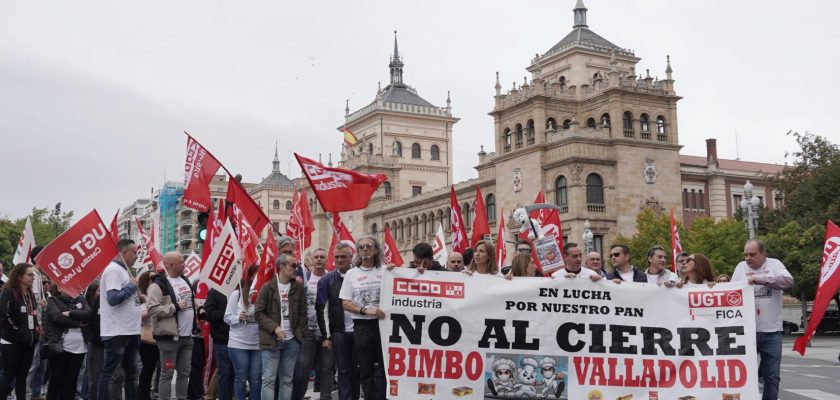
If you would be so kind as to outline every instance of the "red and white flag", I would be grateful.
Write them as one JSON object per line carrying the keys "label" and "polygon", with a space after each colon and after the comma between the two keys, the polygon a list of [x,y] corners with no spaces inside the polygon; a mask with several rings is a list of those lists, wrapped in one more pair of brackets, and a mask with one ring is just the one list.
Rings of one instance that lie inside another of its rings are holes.
{"label": "red and white flag", "polygon": [[156,230],[154,226],[154,220],[152,220],[152,226],[150,230],[153,234],[148,236],[141,222],[137,216],[135,216],[135,221],[139,232],[143,240],[147,255],[143,263],[151,262],[156,272],[160,273],[164,271],[163,264],[163,258],[155,243],[154,233]]}
{"label": "red and white flag", "polygon": [[448,257],[449,256],[448,251],[446,247],[444,233],[442,223],[440,223],[434,239],[432,243],[433,253],[433,260],[437,262],[442,265],[447,265]]}
{"label": "red and white flag", "polygon": [[251,304],[254,304],[256,300],[256,296],[263,285],[273,279],[276,274],[276,262],[279,252],[275,238],[272,230],[268,230],[268,233],[265,244],[263,247],[263,252],[259,268],[255,277],[252,281],[250,291],[251,295],[250,300]]}
{"label": "red and white flag", "polygon": [[683,252],[677,225],[674,218],[674,211],[672,207],[670,215],[671,244],[672,250],[672,272],[677,272],[677,255]]}
{"label": "red and white flag", "polygon": [[202,247],[202,253],[201,257],[202,263],[202,270],[206,261],[209,257],[211,251],[218,238],[221,234],[225,221],[227,220],[225,203],[225,199],[219,199],[218,203],[216,216],[214,217],[212,211],[208,217],[206,238]]}
{"label": "red and white flag", "polygon": [[117,247],[97,212],[93,210],[54,240],[41,251],[35,259],[36,263],[40,268],[61,291],[71,297],[76,297],[84,291],[102,272],[105,268],[118,253]]}
{"label": "red and white flag", "polygon": [[826,224],[826,228],[824,248],[820,273],[820,278],[814,300],[812,310],[808,324],[804,334],[796,339],[794,345],[793,349],[804,356],[807,345],[813,337],[831,301],[840,288],[840,228],[830,220]]}
{"label": "red and white flag", "polygon": [[269,225],[269,219],[259,206],[247,192],[243,186],[239,182],[234,179],[229,179],[226,197],[227,202],[236,206],[248,222],[252,229],[256,232],[262,232],[266,225]]}
{"label": "red and white flag", "polygon": [[117,224],[117,222],[120,210],[118,209],[113,218],[110,225],[110,234],[114,242],[117,243],[119,242],[119,232]]}
{"label": "red and white flag", "polygon": [[212,204],[211,193],[209,185],[221,165],[217,159],[191,136],[185,132],[187,136],[186,158],[185,165],[185,178],[183,200],[185,206],[204,212],[212,209]]}
{"label": "red and white flag", "polygon": [[[540,224],[544,235],[554,234],[558,247],[562,250],[564,246],[562,234],[562,228],[558,211],[553,209],[539,209],[529,213],[530,218],[536,219]],[[544,193],[541,189],[534,201],[535,204],[546,204]],[[532,258],[535,262],[538,268],[542,273],[542,266],[536,253],[534,246],[532,244]],[[530,241],[528,237],[528,231],[519,234],[519,239]]]}
{"label": "red and white flag", "polygon": [[243,274],[242,254],[230,220],[228,220],[224,225],[223,229],[206,262],[204,267],[201,271],[199,279],[208,285],[208,289],[215,289],[226,296],[228,296],[239,287],[239,284]]}
{"label": "red and white flag", "polygon": [[296,191],[294,196],[288,224],[286,230],[286,235],[294,239],[296,243],[294,251],[294,255],[296,259],[301,260],[305,250],[311,243],[311,235],[314,230],[314,222],[311,215],[306,197],[305,191],[301,189],[300,193]]}
{"label": "red and white flag", "polygon": [[21,233],[17,247],[13,257],[13,265],[16,265],[20,263],[31,263],[32,261],[30,255],[31,250],[36,246],[35,240],[30,217],[27,217],[22,233]]}
{"label": "red and white flag", "polygon": [[194,251],[184,260],[184,269],[183,274],[187,279],[191,281],[195,278],[201,269],[201,259]]}
{"label": "red and white flag", "polygon": [[403,266],[404,262],[403,258],[402,258],[398,248],[392,235],[391,236],[390,226],[386,225],[384,233],[383,248],[383,258],[386,265],[392,264],[399,267]]}
{"label": "red and white flag", "polygon": [[472,227],[472,234],[471,243],[474,248],[477,242],[483,239],[485,235],[490,235],[490,229],[485,206],[483,198],[479,187],[476,187],[476,198],[474,202],[474,208],[475,212]]}
{"label": "red and white flag", "polygon": [[249,223],[243,212],[234,204],[231,208],[233,215],[234,231],[238,240],[239,246],[242,252],[242,262],[246,270],[252,265],[257,264],[259,260],[256,246],[259,241],[259,237]]}
{"label": "red and white flag", "polygon": [[497,236],[496,251],[496,256],[497,266],[501,272],[501,269],[505,266],[507,256],[506,249],[506,245],[505,241],[506,233],[504,219],[504,211],[502,207],[499,222],[499,227]]}
{"label": "red and white flag", "polygon": [[469,247],[466,230],[458,201],[454,189],[454,185],[450,185],[450,213],[451,223],[452,245],[453,251],[463,254],[465,250]]}
{"label": "red and white flag", "polygon": [[356,250],[355,245],[355,240],[347,228],[342,222],[338,213],[332,213],[334,232],[329,250],[326,268],[331,271],[334,267],[334,251],[335,247],[339,241],[348,245],[351,246],[351,251],[354,255]]}
{"label": "red and white flag", "polygon": [[316,161],[301,156],[295,153],[296,158],[300,165],[305,176],[313,190],[324,211],[333,213],[363,209],[367,207],[371,197],[381,183],[388,178],[383,174],[363,174],[350,170],[326,167]]}
{"label": "red and white flag", "polygon": [[[215,360],[213,340],[210,334],[210,326],[207,320],[197,320],[201,334],[202,334],[205,353],[202,375],[202,381],[205,393],[207,392],[212,377],[216,369],[216,360]],[[209,289],[206,283],[199,281],[197,285],[194,299],[197,307],[203,306],[206,301],[209,291]]]}

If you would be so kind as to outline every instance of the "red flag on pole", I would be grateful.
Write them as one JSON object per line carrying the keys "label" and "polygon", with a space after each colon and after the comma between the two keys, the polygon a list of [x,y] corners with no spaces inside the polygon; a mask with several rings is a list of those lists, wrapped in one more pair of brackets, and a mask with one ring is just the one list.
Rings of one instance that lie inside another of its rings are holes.
{"label": "red flag on pole", "polygon": [[212,209],[212,204],[211,193],[209,185],[213,177],[222,165],[215,157],[186,132],[187,140],[185,170],[185,179],[183,201],[185,206],[201,211],[206,212]]}
{"label": "red flag on pole", "polygon": [[266,225],[269,225],[269,219],[259,206],[236,179],[232,178],[228,180],[228,187],[226,197],[227,202],[236,205],[253,230],[257,232],[262,232]]}
{"label": "red flag on pole", "polygon": [[102,272],[105,268],[119,253],[116,244],[108,233],[107,229],[96,210],[93,210],[54,240],[41,251],[35,259],[35,262],[43,272],[49,276],[52,282],[58,286],[60,290],[71,297],[76,297],[84,291]]}
{"label": "red flag on pole", "polygon": [[840,289],[840,228],[830,220],[826,224],[826,228],[824,248],[819,282],[813,303],[812,310],[808,324],[804,334],[796,339],[794,345],[793,349],[804,356],[807,345],[813,337],[833,297]]}
{"label": "red flag on pole", "polygon": [[476,198],[474,204],[475,215],[474,216],[472,228],[472,236],[471,241],[473,248],[477,242],[483,239],[485,235],[490,235],[490,230],[486,210],[483,198],[479,186],[476,189]]}
{"label": "red flag on pole", "polygon": [[311,236],[315,229],[314,220],[308,202],[308,197],[305,189],[301,188],[299,201],[300,203],[300,218],[305,228],[304,233],[304,249],[309,247],[311,244]]}
{"label": "red flag on pole", "polygon": [[[163,258],[160,252],[155,245],[155,240],[153,236],[147,235],[139,218],[135,215],[135,220],[140,234],[145,244],[148,259],[152,264],[157,273],[161,273],[164,271],[163,264]],[[155,228],[151,229],[153,235],[154,235]]]}
{"label": "red flag on pole", "polygon": [[330,247],[328,252],[327,267],[330,271],[334,269],[334,250],[339,240],[343,243],[350,245],[353,253],[355,253],[355,241],[351,234],[341,220],[338,213],[333,213],[333,227],[335,230],[332,239]]}
{"label": "red flag on pole", "polygon": [[[564,246],[562,234],[562,228],[558,211],[551,209],[542,209],[530,212],[529,216],[537,220],[541,224],[543,235],[554,234],[558,247],[562,250]],[[541,189],[534,201],[535,204],[546,204],[544,193]],[[538,269],[542,272],[542,267],[536,254],[535,250],[532,245],[532,257],[536,264]],[[524,240],[529,240],[527,231],[519,234],[518,238]]]}
{"label": "red flag on pole", "polygon": [[117,222],[120,210],[118,209],[113,218],[110,225],[110,234],[114,242],[115,243],[119,242],[119,230],[118,232]]}
{"label": "red flag on pole", "polygon": [[469,246],[467,242],[467,235],[460,207],[454,189],[454,185],[450,185],[450,213],[453,251],[458,252],[462,254]]}
{"label": "red flag on pole", "polygon": [[256,296],[263,285],[273,279],[276,273],[276,262],[279,252],[275,238],[272,230],[269,230],[263,252],[256,278],[254,279],[250,289],[251,291],[251,304],[254,304],[256,300]]}
{"label": "red flag on pole", "polygon": [[496,250],[496,254],[497,266],[501,272],[501,269],[505,266],[506,258],[507,257],[505,239],[506,235],[504,219],[504,211],[502,207],[499,222],[499,227],[497,237]]}
{"label": "red flag on pole", "polygon": [[225,199],[219,199],[217,209],[217,213],[215,217],[213,216],[212,209],[208,218],[207,227],[208,227],[206,237],[202,249],[201,262],[202,260],[202,270],[212,250],[212,249],[221,233],[223,227],[227,218],[226,215]]}
{"label": "red flag on pole", "polygon": [[384,233],[383,248],[383,258],[386,265],[393,264],[400,267],[404,265],[404,261],[401,255],[393,237],[392,237],[389,225],[386,225]]}
{"label": "red flag on pole", "polygon": [[350,170],[326,167],[316,161],[294,154],[301,167],[304,175],[312,188],[324,211],[331,212],[353,211],[366,208],[371,197],[380,184],[386,180],[386,176],[382,174],[363,174]]}
{"label": "red flag on pole", "polygon": [[671,242],[672,248],[672,272],[676,272],[677,268],[676,263],[678,254],[683,252],[677,225],[676,225],[674,217],[674,211],[672,207],[670,217]]}
{"label": "red flag on pole", "polygon": [[243,213],[235,203],[231,208],[233,215],[232,221],[235,223],[234,230],[236,236],[242,253],[243,273],[247,273],[248,268],[252,265],[256,264],[259,260],[257,253],[256,246],[259,241],[258,235],[256,234]]}
{"label": "red flag on pole", "polygon": [[314,229],[314,224],[307,202],[305,191],[301,190],[300,192],[295,192],[289,221],[286,230],[286,235],[294,239],[297,245],[294,250],[294,257],[301,261],[305,249],[309,247],[311,243],[311,234]]}
{"label": "red flag on pole", "polygon": [[[213,351],[214,347],[212,337],[210,334],[210,326],[208,321],[203,320],[197,320],[201,334],[202,334],[205,353],[202,375],[202,380],[204,391],[207,392],[212,376],[216,369],[216,362]],[[199,281],[195,294],[195,300],[197,308],[203,306],[207,298],[209,290],[207,283]]]}

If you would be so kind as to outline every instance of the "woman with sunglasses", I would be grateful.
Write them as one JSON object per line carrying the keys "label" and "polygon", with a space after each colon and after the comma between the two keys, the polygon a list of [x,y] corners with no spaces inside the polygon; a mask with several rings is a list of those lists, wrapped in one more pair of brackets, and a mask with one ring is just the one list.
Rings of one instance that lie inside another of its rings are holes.
{"label": "woman with sunglasses", "polygon": [[694,253],[684,260],[684,273],[681,282],[677,286],[679,287],[686,283],[699,284],[715,284],[715,275],[709,259],[705,255],[698,253]]}
{"label": "woman with sunglasses", "polygon": [[0,294],[0,349],[2,353],[4,374],[0,384],[0,399],[6,399],[11,391],[11,381],[18,382],[15,389],[17,399],[25,399],[27,386],[25,382],[33,357],[35,343],[39,340],[40,332],[37,315],[36,300],[32,288],[36,273],[36,269],[32,265],[25,263],[20,263],[13,268],[8,280]]}

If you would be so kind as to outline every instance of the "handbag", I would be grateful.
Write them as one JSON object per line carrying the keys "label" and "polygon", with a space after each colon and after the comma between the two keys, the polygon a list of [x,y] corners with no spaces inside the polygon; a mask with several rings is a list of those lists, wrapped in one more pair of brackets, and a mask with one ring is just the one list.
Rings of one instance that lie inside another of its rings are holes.
{"label": "handbag", "polygon": [[62,341],[56,342],[44,342],[42,350],[45,358],[50,359],[62,354],[64,350],[63,349],[63,334],[62,337]]}

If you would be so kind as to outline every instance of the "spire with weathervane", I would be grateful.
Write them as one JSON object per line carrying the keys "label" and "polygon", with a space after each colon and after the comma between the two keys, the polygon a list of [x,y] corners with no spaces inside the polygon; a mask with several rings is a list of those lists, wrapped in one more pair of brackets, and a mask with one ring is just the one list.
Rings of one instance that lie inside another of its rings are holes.
{"label": "spire with weathervane", "polygon": [[583,27],[587,27],[586,15],[587,9],[584,5],[582,0],[577,0],[576,6],[573,10],[574,14],[574,24],[573,28]]}
{"label": "spire with weathervane", "polygon": [[402,69],[404,65],[399,56],[397,38],[397,30],[394,31],[395,36],[394,41],[394,50],[390,64],[389,63],[390,70],[391,86],[403,86]]}
{"label": "spire with weathervane", "polygon": [[280,162],[278,152],[278,144],[276,140],[275,145],[275,153],[274,158],[272,164],[272,171],[275,172],[280,172]]}

